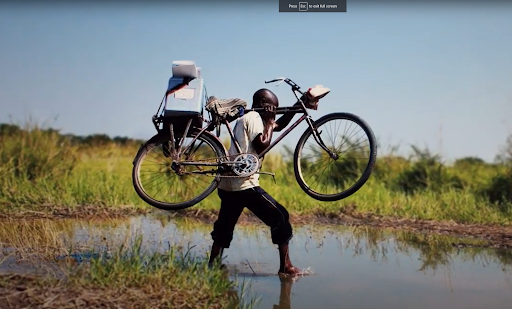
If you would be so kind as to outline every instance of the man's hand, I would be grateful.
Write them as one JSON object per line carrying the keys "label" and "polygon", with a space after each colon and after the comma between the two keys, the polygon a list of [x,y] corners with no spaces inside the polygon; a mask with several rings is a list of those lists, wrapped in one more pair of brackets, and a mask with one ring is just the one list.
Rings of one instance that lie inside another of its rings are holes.
{"label": "man's hand", "polygon": [[261,107],[263,107],[264,111],[260,113],[260,114],[262,118],[265,123],[272,124],[275,122],[276,112],[276,106],[269,104],[265,104]]}
{"label": "man's hand", "polygon": [[[273,126],[273,128],[275,132],[279,132],[285,128],[291,121],[295,115],[297,113],[289,111],[285,113],[277,120],[276,120]],[[293,106],[293,107],[297,107],[301,106],[301,103],[300,102],[296,102]]]}
{"label": "man's hand", "polygon": [[264,125],[264,129],[262,134],[258,135],[253,142],[255,149],[259,154],[269,146],[271,142],[273,132],[276,125],[275,117],[276,115],[276,106],[270,105],[271,104],[266,104],[261,107],[265,110],[259,113],[261,117]]}

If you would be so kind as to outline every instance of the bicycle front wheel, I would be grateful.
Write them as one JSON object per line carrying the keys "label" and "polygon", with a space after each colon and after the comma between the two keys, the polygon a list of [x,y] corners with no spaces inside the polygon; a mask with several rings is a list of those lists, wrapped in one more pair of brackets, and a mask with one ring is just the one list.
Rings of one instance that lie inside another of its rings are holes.
{"label": "bicycle front wheel", "polygon": [[[370,177],[376,161],[377,147],[375,136],[368,124],[358,116],[348,113],[333,113],[325,116],[316,121],[313,125],[318,134],[316,139],[313,129],[308,128],[300,138],[294,153],[294,169],[296,180],[303,191],[316,200],[325,201],[337,201],[352,195],[362,187]],[[321,147],[321,144],[337,155],[335,159],[331,158],[327,151]]]}
{"label": "bicycle front wheel", "polygon": [[[202,132],[193,143],[187,152],[182,154],[178,162],[173,162],[170,152],[171,146],[170,138],[166,136],[156,135],[143,146],[135,158],[132,173],[133,185],[139,197],[149,204],[157,208],[165,210],[177,210],[191,207],[203,200],[216,189],[220,180],[220,167],[203,165],[200,163],[220,163],[227,155],[224,147],[221,142],[208,132]],[[197,134],[197,130],[192,130],[182,142],[182,149],[186,148]],[[179,146],[180,140],[174,141],[176,148]]]}

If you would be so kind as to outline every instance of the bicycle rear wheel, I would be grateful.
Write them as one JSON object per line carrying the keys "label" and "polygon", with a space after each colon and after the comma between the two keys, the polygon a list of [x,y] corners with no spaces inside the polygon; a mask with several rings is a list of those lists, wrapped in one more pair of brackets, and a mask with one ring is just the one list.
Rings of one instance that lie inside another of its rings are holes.
{"label": "bicycle rear wheel", "polygon": [[[222,158],[228,156],[222,143],[208,132],[202,132],[197,138],[187,154],[182,154],[179,162],[173,162],[170,152],[170,137],[161,135],[156,135],[147,142],[140,150],[133,163],[132,178],[135,190],[141,199],[154,207],[164,210],[177,210],[192,207],[210,195],[217,187],[220,180],[220,166],[182,165],[172,163],[197,162],[220,163]],[[182,150],[190,144],[199,131],[194,129],[189,132],[186,139],[182,143]],[[174,136],[181,137],[184,133],[178,133]],[[210,175],[198,173],[208,171]],[[174,141],[178,146],[180,140]]]}
{"label": "bicycle rear wheel", "polygon": [[[316,200],[325,201],[336,201],[348,197],[360,189],[369,178],[376,162],[377,146],[373,132],[367,123],[358,116],[348,113],[332,113],[319,119],[314,124],[320,142],[338,156],[336,160],[330,157],[315,139],[314,132],[309,127],[299,139],[294,155],[294,169],[296,180],[303,191]],[[356,136],[355,141],[349,141],[352,136]],[[368,144],[363,144],[365,137]],[[338,134],[341,129],[343,134]]]}

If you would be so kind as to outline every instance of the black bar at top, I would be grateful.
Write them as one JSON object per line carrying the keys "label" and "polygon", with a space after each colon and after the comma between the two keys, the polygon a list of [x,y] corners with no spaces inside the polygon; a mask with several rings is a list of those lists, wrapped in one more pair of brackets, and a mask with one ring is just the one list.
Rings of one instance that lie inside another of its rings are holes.
{"label": "black bar at top", "polygon": [[303,1],[297,0],[279,0],[279,12],[298,12],[302,13],[311,12],[346,12],[347,8],[347,0],[307,0]]}

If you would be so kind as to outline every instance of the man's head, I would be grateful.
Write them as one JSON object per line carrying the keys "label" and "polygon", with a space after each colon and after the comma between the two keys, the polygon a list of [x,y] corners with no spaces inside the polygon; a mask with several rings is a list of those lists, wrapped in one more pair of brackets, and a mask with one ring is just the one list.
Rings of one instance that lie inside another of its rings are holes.
{"label": "man's head", "polygon": [[254,93],[253,98],[252,108],[260,108],[265,106],[266,105],[271,105],[277,107],[279,106],[279,102],[277,96],[271,91],[267,89],[260,89]]}

